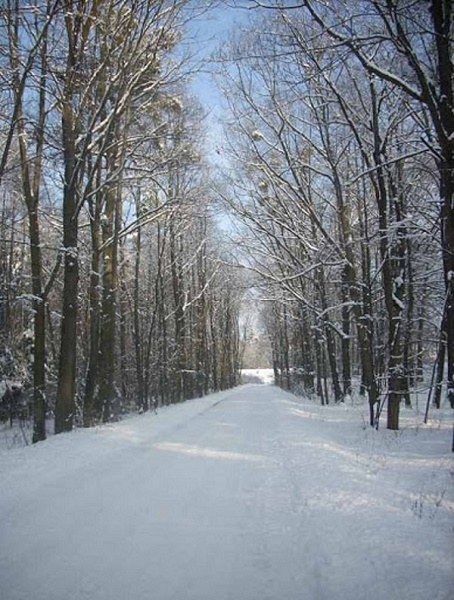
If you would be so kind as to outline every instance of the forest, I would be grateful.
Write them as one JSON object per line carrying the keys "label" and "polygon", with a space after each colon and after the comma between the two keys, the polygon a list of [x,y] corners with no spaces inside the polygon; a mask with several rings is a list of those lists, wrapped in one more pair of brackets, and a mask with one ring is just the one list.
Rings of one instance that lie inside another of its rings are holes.
{"label": "forest", "polygon": [[[253,294],[270,351],[276,384],[287,390],[316,398],[323,405],[362,395],[369,408],[369,424],[376,427],[385,412],[387,429],[398,430],[400,405],[411,405],[414,390],[423,390],[428,406],[454,405],[454,85],[452,8],[450,0],[264,1],[116,0],[3,0],[0,14],[0,374],[2,381],[2,418],[33,419],[33,442],[46,439],[46,420],[53,419],[55,434],[114,420],[129,412],[144,411],[238,385],[247,338],[242,313],[245,294]],[[221,6],[240,15],[241,23],[210,55],[197,54],[196,23]],[[203,98],[197,98],[190,83],[205,70],[210,70],[222,97],[223,132],[213,156],[207,141],[207,116]]]}

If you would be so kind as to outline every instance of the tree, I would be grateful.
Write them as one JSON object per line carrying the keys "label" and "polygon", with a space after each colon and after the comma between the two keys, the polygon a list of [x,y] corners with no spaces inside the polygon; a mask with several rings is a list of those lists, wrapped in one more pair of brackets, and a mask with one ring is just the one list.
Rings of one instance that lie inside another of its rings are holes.
{"label": "tree", "polygon": [[[329,363],[334,398],[338,401],[343,395],[336,375],[341,361],[345,391],[349,388],[352,341],[358,345],[361,368],[362,388],[368,391],[371,425],[376,424],[381,410],[379,383],[388,399],[388,428],[398,428],[398,411],[401,398],[408,397],[409,380],[404,349],[404,329],[411,337],[412,311],[405,308],[404,295],[415,294],[406,276],[416,263],[414,253],[410,264],[410,236],[417,222],[408,218],[409,197],[418,215],[423,208],[424,195],[416,196],[411,183],[416,160],[425,150],[415,131],[424,114],[420,106],[409,102],[400,88],[388,81],[361,78],[362,67],[350,54],[333,47],[328,34],[320,34],[316,24],[309,22],[304,11],[288,11],[283,9],[262,24],[258,19],[254,24],[254,31],[233,42],[229,53],[221,55],[221,61],[230,63],[223,73],[229,80],[227,95],[235,121],[233,145],[242,172],[237,184],[237,197],[232,203],[236,212],[257,234],[246,245],[253,255],[251,267],[277,289],[285,291],[285,310],[280,321],[284,330],[277,347],[290,344],[286,334],[289,299],[306,306],[316,317],[316,332],[327,352],[316,343],[318,380],[324,379],[325,361]],[[388,48],[386,56],[398,62],[396,49]],[[382,352],[378,351],[377,339],[387,339]],[[290,311],[295,315],[303,315],[299,307]],[[287,351],[280,353],[287,364]],[[405,149],[402,139],[413,146]]]}
{"label": "tree", "polygon": [[[127,2],[116,4],[107,1],[103,2],[78,3],[68,6],[65,17],[67,67],[64,74],[60,103],[62,119],[62,140],[64,159],[64,227],[65,273],[64,299],[61,341],[59,386],[56,405],[56,432],[72,429],[75,399],[77,306],[79,272],[77,251],[79,214],[92,190],[95,176],[103,164],[102,180],[96,182],[102,186],[104,197],[104,238],[103,242],[104,274],[103,312],[100,322],[102,358],[97,375],[101,383],[95,401],[95,412],[102,412],[107,420],[115,392],[111,385],[111,374],[115,359],[112,341],[115,331],[115,316],[117,276],[117,237],[120,218],[121,179],[125,161],[125,139],[118,137],[126,132],[129,125],[128,116],[139,101],[143,104],[152,101],[153,92],[162,80],[159,63],[162,53],[172,47],[172,38],[179,14],[185,2],[172,2],[169,10],[166,2],[142,2],[131,8]],[[96,154],[87,172],[89,151]],[[92,105],[93,98],[101,100]]]}
{"label": "tree", "polygon": [[[59,267],[59,259],[49,280],[45,285],[43,273],[40,224],[40,197],[43,175],[43,161],[48,99],[48,67],[47,63],[48,47],[47,36],[50,22],[55,15],[55,5],[49,2],[42,13],[39,5],[32,19],[27,10],[21,11],[18,6],[8,2],[7,11],[10,46],[9,51],[14,104],[12,125],[8,133],[3,159],[6,161],[15,125],[19,150],[23,194],[28,216],[34,320],[33,351],[33,376],[34,422],[33,443],[46,439],[45,419],[46,413],[45,388],[45,366],[46,306],[47,298]],[[25,89],[28,94],[36,97],[36,113],[25,114],[24,107]],[[36,89],[29,81],[33,76],[37,81]],[[28,141],[34,131],[35,145]]]}
{"label": "tree", "polygon": [[[366,3],[381,26],[384,36],[378,40],[371,31],[365,30],[363,15],[359,12],[350,12],[346,21],[336,5],[327,11],[320,8],[317,3],[307,0],[300,5],[305,7],[319,27],[331,37],[336,44],[347,48],[369,74],[393,85],[402,90],[409,100],[426,106],[433,130],[428,131],[426,121],[421,122],[421,132],[436,161],[439,177],[440,211],[439,215],[443,266],[446,294],[442,328],[446,335],[448,365],[447,384],[447,393],[450,404],[454,409],[454,276],[454,176],[454,65],[452,59],[452,3],[448,0],[433,0],[429,2],[398,2],[394,0],[383,2],[371,0]],[[401,59],[391,66],[385,52],[379,51],[381,45],[390,45]]]}
{"label": "tree", "polygon": [[[87,426],[119,417],[122,412],[176,402],[237,383],[240,361],[238,326],[239,305],[237,276],[226,266],[212,212],[213,196],[210,170],[202,157],[202,115],[186,91],[187,76],[195,62],[176,50],[186,20],[207,6],[185,0],[129,1],[94,0],[63,3],[37,0],[30,5],[9,1],[0,21],[0,136],[4,144],[0,158],[0,336],[5,345],[0,358],[3,373],[20,378],[27,388],[33,368],[35,442],[45,436],[45,416],[54,410],[56,433],[70,430],[75,422]],[[60,259],[65,265],[59,276]]]}

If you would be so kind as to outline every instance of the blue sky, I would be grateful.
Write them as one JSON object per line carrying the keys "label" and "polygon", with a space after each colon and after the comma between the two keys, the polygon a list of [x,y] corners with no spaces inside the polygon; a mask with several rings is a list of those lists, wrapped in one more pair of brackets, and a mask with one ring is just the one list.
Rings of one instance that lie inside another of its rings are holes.
{"label": "blue sky", "polygon": [[191,88],[208,114],[207,121],[207,150],[211,154],[221,141],[222,133],[222,125],[221,121],[223,113],[224,101],[216,86],[212,73],[213,65],[210,61],[210,57],[228,40],[230,35],[239,27],[246,25],[250,11],[243,8],[222,4],[208,11],[191,22],[189,28],[189,34],[195,41],[198,60],[206,60],[207,64],[203,70],[194,75]]}
{"label": "blue sky", "polygon": [[[209,60],[210,56],[227,41],[232,32],[238,27],[245,23],[248,11],[223,5],[210,10],[203,15],[199,17],[191,23],[190,31],[196,40],[197,46],[197,52],[200,58]],[[208,108],[216,108],[219,100],[219,96],[213,83],[211,74],[206,72],[201,72],[196,75],[193,82],[193,88],[199,97],[201,102]]]}

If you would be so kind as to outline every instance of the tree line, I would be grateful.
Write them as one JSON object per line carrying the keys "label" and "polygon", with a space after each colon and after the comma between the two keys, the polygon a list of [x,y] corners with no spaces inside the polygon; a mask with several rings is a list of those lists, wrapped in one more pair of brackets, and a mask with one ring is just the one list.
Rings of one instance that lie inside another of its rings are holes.
{"label": "tree line", "polygon": [[359,380],[359,392],[368,398],[371,425],[377,426],[383,409],[387,405],[387,428],[398,429],[400,405],[411,403],[411,394],[424,376],[424,365],[434,365],[429,374],[430,400],[440,407],[444,382],[448,399],[454,408],[454,200],[454,93],[451,2],[440,0],[367,0],[349,3],[306,1],[290,3],[253,1],[246,4],[256,9],[250,26],[237,34],[219,56],[220,81],[230,106],[229,143],[236,167],[228,178],[235,191],[224,196],[243,224],[243,259],[254,273],[265,305],[264,316],[271,342],[276,380],[284,387],[317,394],[323,402],[342,401],[352,393],[353,381]]}
{"label": "tree line", "polygon": [[55,415],[55,433],[71,430],[75,423],[88,426],[118,418],[124,412],[177,402],[236,384],[238,378],[239,360],[237,275],[226,263],[219,243],[209,169],[203,155],[202,113],[187,87],[192,66],[183,44],[187,23],[201,10],[197,3],[179,0],[32,0],[5,0],[0,13],[0,248],[0,362],[3,378],[21,381],[32,395],[33,442],[46,439],[46,415]]}
{"label": "tree line", "polygon": [[215,211],[220,197],[233,209],[240,232],[235,244],[261,293],[263,315],[271,345],[276,382],[286,388],[318,395],[323,403],[348,399],[356,384],[369,403],[370,423],[376,427],[386,404],[388,428],[399,428],[399,409],[425,377],[430,401],[441,407],[443,387],[454,407],[454,231],[453,192],[454,110],[451,3],[447,0],[360,0],[347,5],[343,2],[245,0],[235,5],[251,8],[251,26],[239,29],[218,55],[219,82],[228,103],[227,142],[218,152],[229,157],[222,185],[216,185],[204,154],[203,113],[187,89],[193,62],[184,49],[188,25],[209,3],[184,0],[32,0],[6,0],[0,12],[0,364],[3,377],[24,382],[33,397],[34,442],[45,438],[46,414],[54,414],[56,433],[117,418],[124,411],[174,402],[236,384],[244,345],[237,328],[241,302],[239,272],[219,240]]}

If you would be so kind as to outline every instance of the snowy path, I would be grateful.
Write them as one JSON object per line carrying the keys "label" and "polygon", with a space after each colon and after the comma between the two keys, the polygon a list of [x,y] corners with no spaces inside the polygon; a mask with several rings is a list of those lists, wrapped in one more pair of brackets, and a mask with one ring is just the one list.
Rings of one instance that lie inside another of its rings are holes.
{"label": "snowy path", "polygon": [[445,453],[450,433],[429,432],[423,457],[414,451],[416,444],[389,437],[385,448],[375,432],[364,431],[352,410],[337,407],[324,411],[270,386],[250,385],[129,420],[109,427],[58,436],[36,446],[0,455],[0,600],[341,600],[448,600],[454,585],[452,573],[453,551],[452,490],[449,486],[449,456]]}

